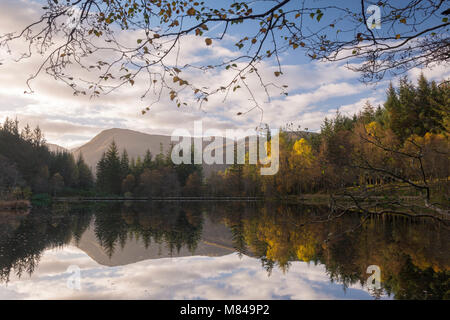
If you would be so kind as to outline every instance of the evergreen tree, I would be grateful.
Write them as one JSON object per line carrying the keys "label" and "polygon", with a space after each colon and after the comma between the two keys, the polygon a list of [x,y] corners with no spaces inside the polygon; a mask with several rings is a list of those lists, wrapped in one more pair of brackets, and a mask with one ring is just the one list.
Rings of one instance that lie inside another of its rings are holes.
{"label": "evergreen tree", "polygon": [[121,178],[124,179],[130,172],[130,163],[127,151],[124,149],[122,153],[120,162],[121,172]]}
{"label": "evergreen tree", "polygon": [[143,168],[146,169],[151,169],[153,168],[152,155],[150,151],[151,150],[147,150],[145,155],[144,157],[143,164]]}
{"label": "evergreen tree", "polygon": [[398,96],[394,87],[391,82],[387,91],[387,98],[384,106],[387,111],[388,115],[388,127],[399,137],[404,137],[403,129],[404,123],[404,113]]}
{"label": "evergreen tree", "polygon": [[104,172],[105,178],[105,182],[103,186],[103,190],[109,193],[114,194],[120,194],[121,190],[122,177],[121,174],[121,164],[118,149],[116,144],[113,140],[106,153],[105,158],[105,168]]}
{"label": "evergreen tree", "polygon": [[106,163],[106,154],[104,151],[101,158],[97,164],[96,171],[96,184],[98,189],[102,191],[106,190]]}
{"label": "evergreen tree", "polygon": [[[24,188],[29,188],[34,193],[50,193],[54,191],[52,182],[52,178],[56,177],[53,182],[57,182],[58,189],[59,193],[63,191],[65,187],[70,188],[79,188],[80,183],[86,183],[92,185],[92,176],[88,167],[82,168],[75,160],[72,154],[68,152],[50,152],[45,142],[44,135],[38,126],[34,130],[27,124],[19,134],[19,124],[18,120],[10,120],[8,117],[0,128],[0,156],[5,158],[8,165],[7,172],[10,172],[12,167],[16,170],[21,182],[20,186]],[[63,183],[59,183],[62,177]],[[80,167],[82,174],[80,178]]]}
{"label": "evergreen tree", "polygon": [[86,190],[90,189],[93,185],[93,178],[92,173],[90,169],[85,162],[81,153],[80,154],[76,164],[78,171],[78,180],[77,187],[81,189]]}

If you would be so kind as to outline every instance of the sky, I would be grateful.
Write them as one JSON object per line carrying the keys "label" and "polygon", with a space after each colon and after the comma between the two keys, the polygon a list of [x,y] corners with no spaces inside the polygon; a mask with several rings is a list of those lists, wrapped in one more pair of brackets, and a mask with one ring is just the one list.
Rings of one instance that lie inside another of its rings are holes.
{"label": "sky", "polygon": [[[255,128],[262,117],[258,109],[238,117],[237,112],[245,112],[252,107],[248,96],[241,92],[231,96],[224,102],[221,97],[214,97],[200,109],[196,104],[178,108],[166,98],[154,105],[149,113],[142,115],[141,110],[150,104],[152,97],[140,98],[146,87],[145,80],[100,98],[75,97],[70,89],[61,83],[44,74],[32,83],[34,94],[25,94],[27,78],[36,70],[40,57],[36,55],[24,62],[16,63],[14,54],[10,55],[0,48],[0,123],[7,117],[18,118],[22,125],[28,123],[33,126],[39,125],[43,131],[48,142],[71,148],[87,142],[103,130],[111,128],[124,128],[152,134],[170,134],[174,129],[181,128],[192,130],[195,120],[203,120],[203,129],[216,128],[220,130],[239,128],[244,129]],[[265,77],[289,86],[289,96],[274,96],[270,103],[265,97],[263,89],[255,83],[251,84],[263,110],[263,121],[273,127],[279,127],[291,122],[311,131],[319,132],[321,123],[325,117],[332,117],[338,108],[343,114],[351,116],[361,110],[367,100],[374,106],[383,104],[386,89],[390,79],[384,79],[375,85],[366,85],[359,81],[360,75],[346,69],[343,63],[325,63],[309,61],[301,50],[297,50],[281,57],[283,68],[283,75],[275,79],[273,74],[277,69],[272,60],[259,65],[259,70]],[[0,5],[0,34],[20,30],[39,16],[42,4],[31,0],[1,0]],[[181,57],[190,62],[195,62],[236,56],[235,41],[240,35],[235,28],[223,42],[215,42],[209,47],[202,46],[203,42],[197,38],[189,37],[183,42]],[[430,69],[423,70],[413,69],[407,74],[413,82],[422,71],[428,79],[439,81],[450,77],[450,70],[443,65]],[[207,76],[196,74],[185,75],[207,85],[211,83],[221,83],[229,77],[225,72],[216,72]],[[117,35],[126,39],[131,33]],[[216,30],[220,30],[220,24]]]}

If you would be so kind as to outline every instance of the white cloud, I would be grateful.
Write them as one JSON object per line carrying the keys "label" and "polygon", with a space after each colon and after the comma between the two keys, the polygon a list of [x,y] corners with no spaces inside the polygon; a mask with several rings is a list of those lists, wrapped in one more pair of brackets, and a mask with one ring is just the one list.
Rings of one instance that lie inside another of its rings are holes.
{"label": "white cloud", "polygon": [[[10,56],[0,52],[3,65],[0,65],[0,119],[17,116],[22,123],[29,122],[34,125],[39,124],[50,142],[69,147],[88,141],[96,134],[105,129],[117,127],[158,134],[169,134],[175,129],[181,127],[192,128],[194,120],[204,120],[205,128],[253,128],[259,124],[261,113],[258,108],[243,116],[237,116],[237,112],[246,112],[255,106],[245,88],[239,89],[224,102],[225,93],[220,93],[210,98],[208,103],[200,110],[194,100],[183,92],[179,93],[190,102],[190,106],[177,108],[164,92],[161,101],[151,106],[151,111],[142,117],[141,110],[155,100],[155,96],[140,97],[147,90],[148,81],[143,74],[138,77],[134,86],[125,86],[110,94],[93,99],[81,96],[74,97],[70,88],[47,75],[43,74],[32,83],[35,94],[25,96],[26,80],[39,64],[41,58],[38,54],[26,61],[19,63],[13,63]],[[267,87],[273,99],[268,103],[265,90],[260,86],[258,77],[253,73],[246,80],[254,96],[264,111],[263,121],[274,127],[279,127],[288,122],[300,122],[303,128],[318,129],[324,117],[334,113],[335,109],[341,105],[341,110],[350,113],[358,111],[366,100],[377,102],[381,101],[383,88],[375,92],[356,81],[359,75],[349,70],[342,64],[328,64],[316,62],[300,65],[291,64],[283,66],[283,74],[280,78],[273,75],[277,68],[271,61],[258,64],[258,70],[267,83],[288,84],[290,96],[279,96],[280,91],[273,86]],[[225,57],[236,57],[237,53],[231,49],[236,38],[230,34],[223,43],[214,42],[212,46],[206,46],[201,38],[189,36],[183,40],[179,61],[193,64]],[[27,6],[31,0],[5,0],[0,3],[0,30],[19,30],[38,15],[41,6],[37,3]],[[200,86],[210,87],[231,82],[233,74],[228,71],[213,71],[206,73],[194,69],[182,72],[182,76],[191,82],[195,81]],[[117,35],[122,41],[132,43],[139,37],[139,31],[126,31]],[[441,68],[425,71],[432,79],[448,75],[448,71]],[[73,68],[73,73],[77,76],[93,76]],[[176,64],[176,55],[170,55],[168,64]],[[24,44],[19,44],[17,49],[24,49]],[[413,70],[411,74],[417,75],[418,70]],[[107,60],[113,57],[100,57]],[[92,57],[93,62],[99,57]]]}
{"label": "white cloud", "polygon": [[428,80],[434,80],[439,82],[443,80],[448,80],[450,77],[450,70],[447,65],[443,64],[441,65],[435,65],[430,68],[426,69],[415,68],[411,70],[410,70],[408,74],[410,78],[415,80],[419,77],[422,72]]}

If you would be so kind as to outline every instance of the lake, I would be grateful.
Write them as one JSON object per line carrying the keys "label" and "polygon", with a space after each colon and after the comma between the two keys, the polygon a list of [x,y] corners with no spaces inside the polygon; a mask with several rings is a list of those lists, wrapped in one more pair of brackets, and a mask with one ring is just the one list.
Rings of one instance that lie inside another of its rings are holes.
{"label": "lake", "polygon": [[[0,299],[439,299],[450,298],[450,231],[448,226],[431,218],[412,219],[400,216],[363,216],[357,213],[331,217],[326,207],[272,203],[244,202],[178,203],[163,202],[153,203],[70,203],[60,202],[49,208],[37,208],[26,214],[20,215],[0,212]],[[381,281],[378,287],[369,277],[368,266],[378,266]]]}

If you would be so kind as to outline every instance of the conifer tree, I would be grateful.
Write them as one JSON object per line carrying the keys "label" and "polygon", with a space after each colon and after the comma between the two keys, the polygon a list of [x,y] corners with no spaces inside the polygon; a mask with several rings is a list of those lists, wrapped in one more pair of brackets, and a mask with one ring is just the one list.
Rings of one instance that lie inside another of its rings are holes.
{"label": "conifer tree", "polygon": [[93,178],[92,173],[90,169],[85,162],[81,153],[80,153],[76,164],[78,171],[78,183],[77,187],[81,189],[86,190],[90,189],[93,185]]}
{"label": "conifer tree", "polygon": [[149,149],[148,149],[144,157],[143,164],[143,168],[146,169],[151,169],[153,168],[152,155]]}
{"label": "conifer tree", "polygon": [[124,149],[122,153],[120,162],[121,172],[121,178],[123,179],[129,174],[130,170],[130,163],[127,151]]}
{"label": "conifer tree", "polygon": [[120,194],[121,190],[122,177],[121,176],[121,164],[118,149],[114,140],[109,147],[106,153],[105,160],[105,181],[104,190],[109,193],[116,194]]}

